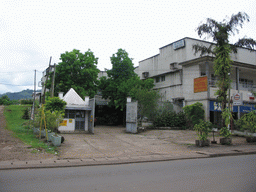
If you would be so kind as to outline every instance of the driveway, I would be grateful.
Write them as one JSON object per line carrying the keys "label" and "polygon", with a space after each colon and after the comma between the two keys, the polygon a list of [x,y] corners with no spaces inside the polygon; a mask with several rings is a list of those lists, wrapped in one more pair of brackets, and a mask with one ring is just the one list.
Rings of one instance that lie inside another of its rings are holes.
{"label": "driveway", "polygon": [[[62,134],[65,138],[64,143],[59,148],[59,159],[74,159],[97,158],[111,158],[115,157],[120,158],[124,157],[133,158],[137,156],[141,157],[151,155],[168,155],[177,157],[192,156],[199,152],[212,153],[230,151],[234,150],[234,151],[238,150],[256,149],[256,144],[248,144],[243,137],[233,137],[233,145],[229,146],[224,146],[219,144],[209,147],[200,148],[195,146],[194,144],[197,137],[195,131],[187,130],[150,130],[137,134],[130,134],[125,132],[125,128],[123,127],[97,126],[99,127],[95,127],[95,134],[93,135],[85,133],[75,134]],[[219,142],[219,135],[215,139]],[[212,134],[210,138],[212,141]]]}
{"label": "driveway", "polygon": [[[174,154],[187,153],[189,156],[191,150],[187,148],[187,144],[191,144],[195,141],[181,141],[181,145],[178,145],[169,137],[178,138],[181,131],[151,131],[143,132],[139,134],[133,134],[125,133],[125,127],[115,127],[101,126],[99,127],[95,127],[95,134],[91,135],[86,133],[78,134],[62,134],[65,139],[64,143],[59,147],[59,156],[61,159],[84,158],[92,158],[115,157],[123,157],[144,156],[149,155]],[[186,131],[187,136],[191,136],[194,131]],[[163,133],[169,132],[168,136]]]}

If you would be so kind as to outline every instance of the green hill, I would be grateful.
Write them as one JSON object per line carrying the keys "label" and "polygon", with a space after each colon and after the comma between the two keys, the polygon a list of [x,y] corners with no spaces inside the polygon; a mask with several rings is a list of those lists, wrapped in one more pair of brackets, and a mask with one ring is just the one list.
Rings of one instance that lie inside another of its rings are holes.
{"label": "green hill", "polygon": [[[2,94],[0,94],[0,97],[4,95],[7,95],[8,96],[10,100],[14,100],[27,99],[32,99],[33,90],[26,89],[28,90],[24,90],[20,92],[11,93],[9,92]],[[37,92],[40,91],[39,89]]]}

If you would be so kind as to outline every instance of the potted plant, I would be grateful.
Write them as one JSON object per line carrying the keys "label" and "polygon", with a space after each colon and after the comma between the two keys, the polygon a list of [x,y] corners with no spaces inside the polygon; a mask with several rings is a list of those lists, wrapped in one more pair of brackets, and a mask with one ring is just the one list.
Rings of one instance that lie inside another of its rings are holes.
{"label": "potted plant", "polygon": [[224,137],[222,138],[220,138],[220,143],[223,145],[228,145],[232,144],[232,138],[229,136],[231,136],[231,132],[230,131],[227,127],[224,127],[220,129],[220,135]]}
{"label": "potted plant", "polygon": [[46,110],[46,115],[47,123],[49,128],[52,132],[48,134],[48,140],[51,141],[54,146],[60,146],[61,142],[61,136],[57,134],[57,129],[58,131],[59,124],[63,119],[63,115],[62,111],[54,111],[52,112],[48,110],[47,112]]}
{"label": "potted plant", "polygon": [[231,134],[231,131],[227,128],[230,124],[231,119],[233,118],[232,115],[232,114],[228,108],[226,108],[222,113],[222,115],[221,113],[223,119],[226,126],[222,128],[221,127],[220,134],[220,135],[224,137],[222,138],[220,138],[220,143],[224,145],[225,144],[230,144],[232,143],[232,139],[230,138]]}
{"label": "potted plant", "polygon": [[208,121],[206,121],[200,120],[199,124],[197,124],[194,126],[194,130],[196,131],[199,138],[200,139],[195,141],[196,146],[202,147],[207,146],[211,145],[210,144],[210,140],[208,138],[209,132],[210,132],[212,127],[212,123]]}

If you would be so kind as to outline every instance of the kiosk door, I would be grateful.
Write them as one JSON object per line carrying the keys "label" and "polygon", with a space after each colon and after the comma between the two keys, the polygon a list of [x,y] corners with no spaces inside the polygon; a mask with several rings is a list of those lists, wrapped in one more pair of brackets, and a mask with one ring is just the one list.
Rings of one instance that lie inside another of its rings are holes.
{"label": "kiosk door", "polygon": [[85,130],[85,111],[79,110],[80,111],[76,111],[75,120],[75,130],[79,130],[80,131]]}

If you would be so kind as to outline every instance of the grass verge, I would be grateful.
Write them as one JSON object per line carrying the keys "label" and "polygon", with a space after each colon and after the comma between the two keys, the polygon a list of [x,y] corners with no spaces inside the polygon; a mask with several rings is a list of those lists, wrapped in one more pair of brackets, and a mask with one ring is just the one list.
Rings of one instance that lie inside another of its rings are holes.
{"label": "grass verge", "polygon": [[46,152],[54,154],[57,152],[56,147],[50,145],[40,140],[33,134],[33,130],[32,129],[29,125],[29,120],[26,120],[22,119],[22,114],[23,116],[24,111],[27,107],[31,107],[28,105],[8,105],[10,106],[5,106],[4,114],[6,121],[6,127],[7,129],[12,131],[14,136],[19,139],[26,144],[29,145],[33,148],[38,149],[45,149]]}

